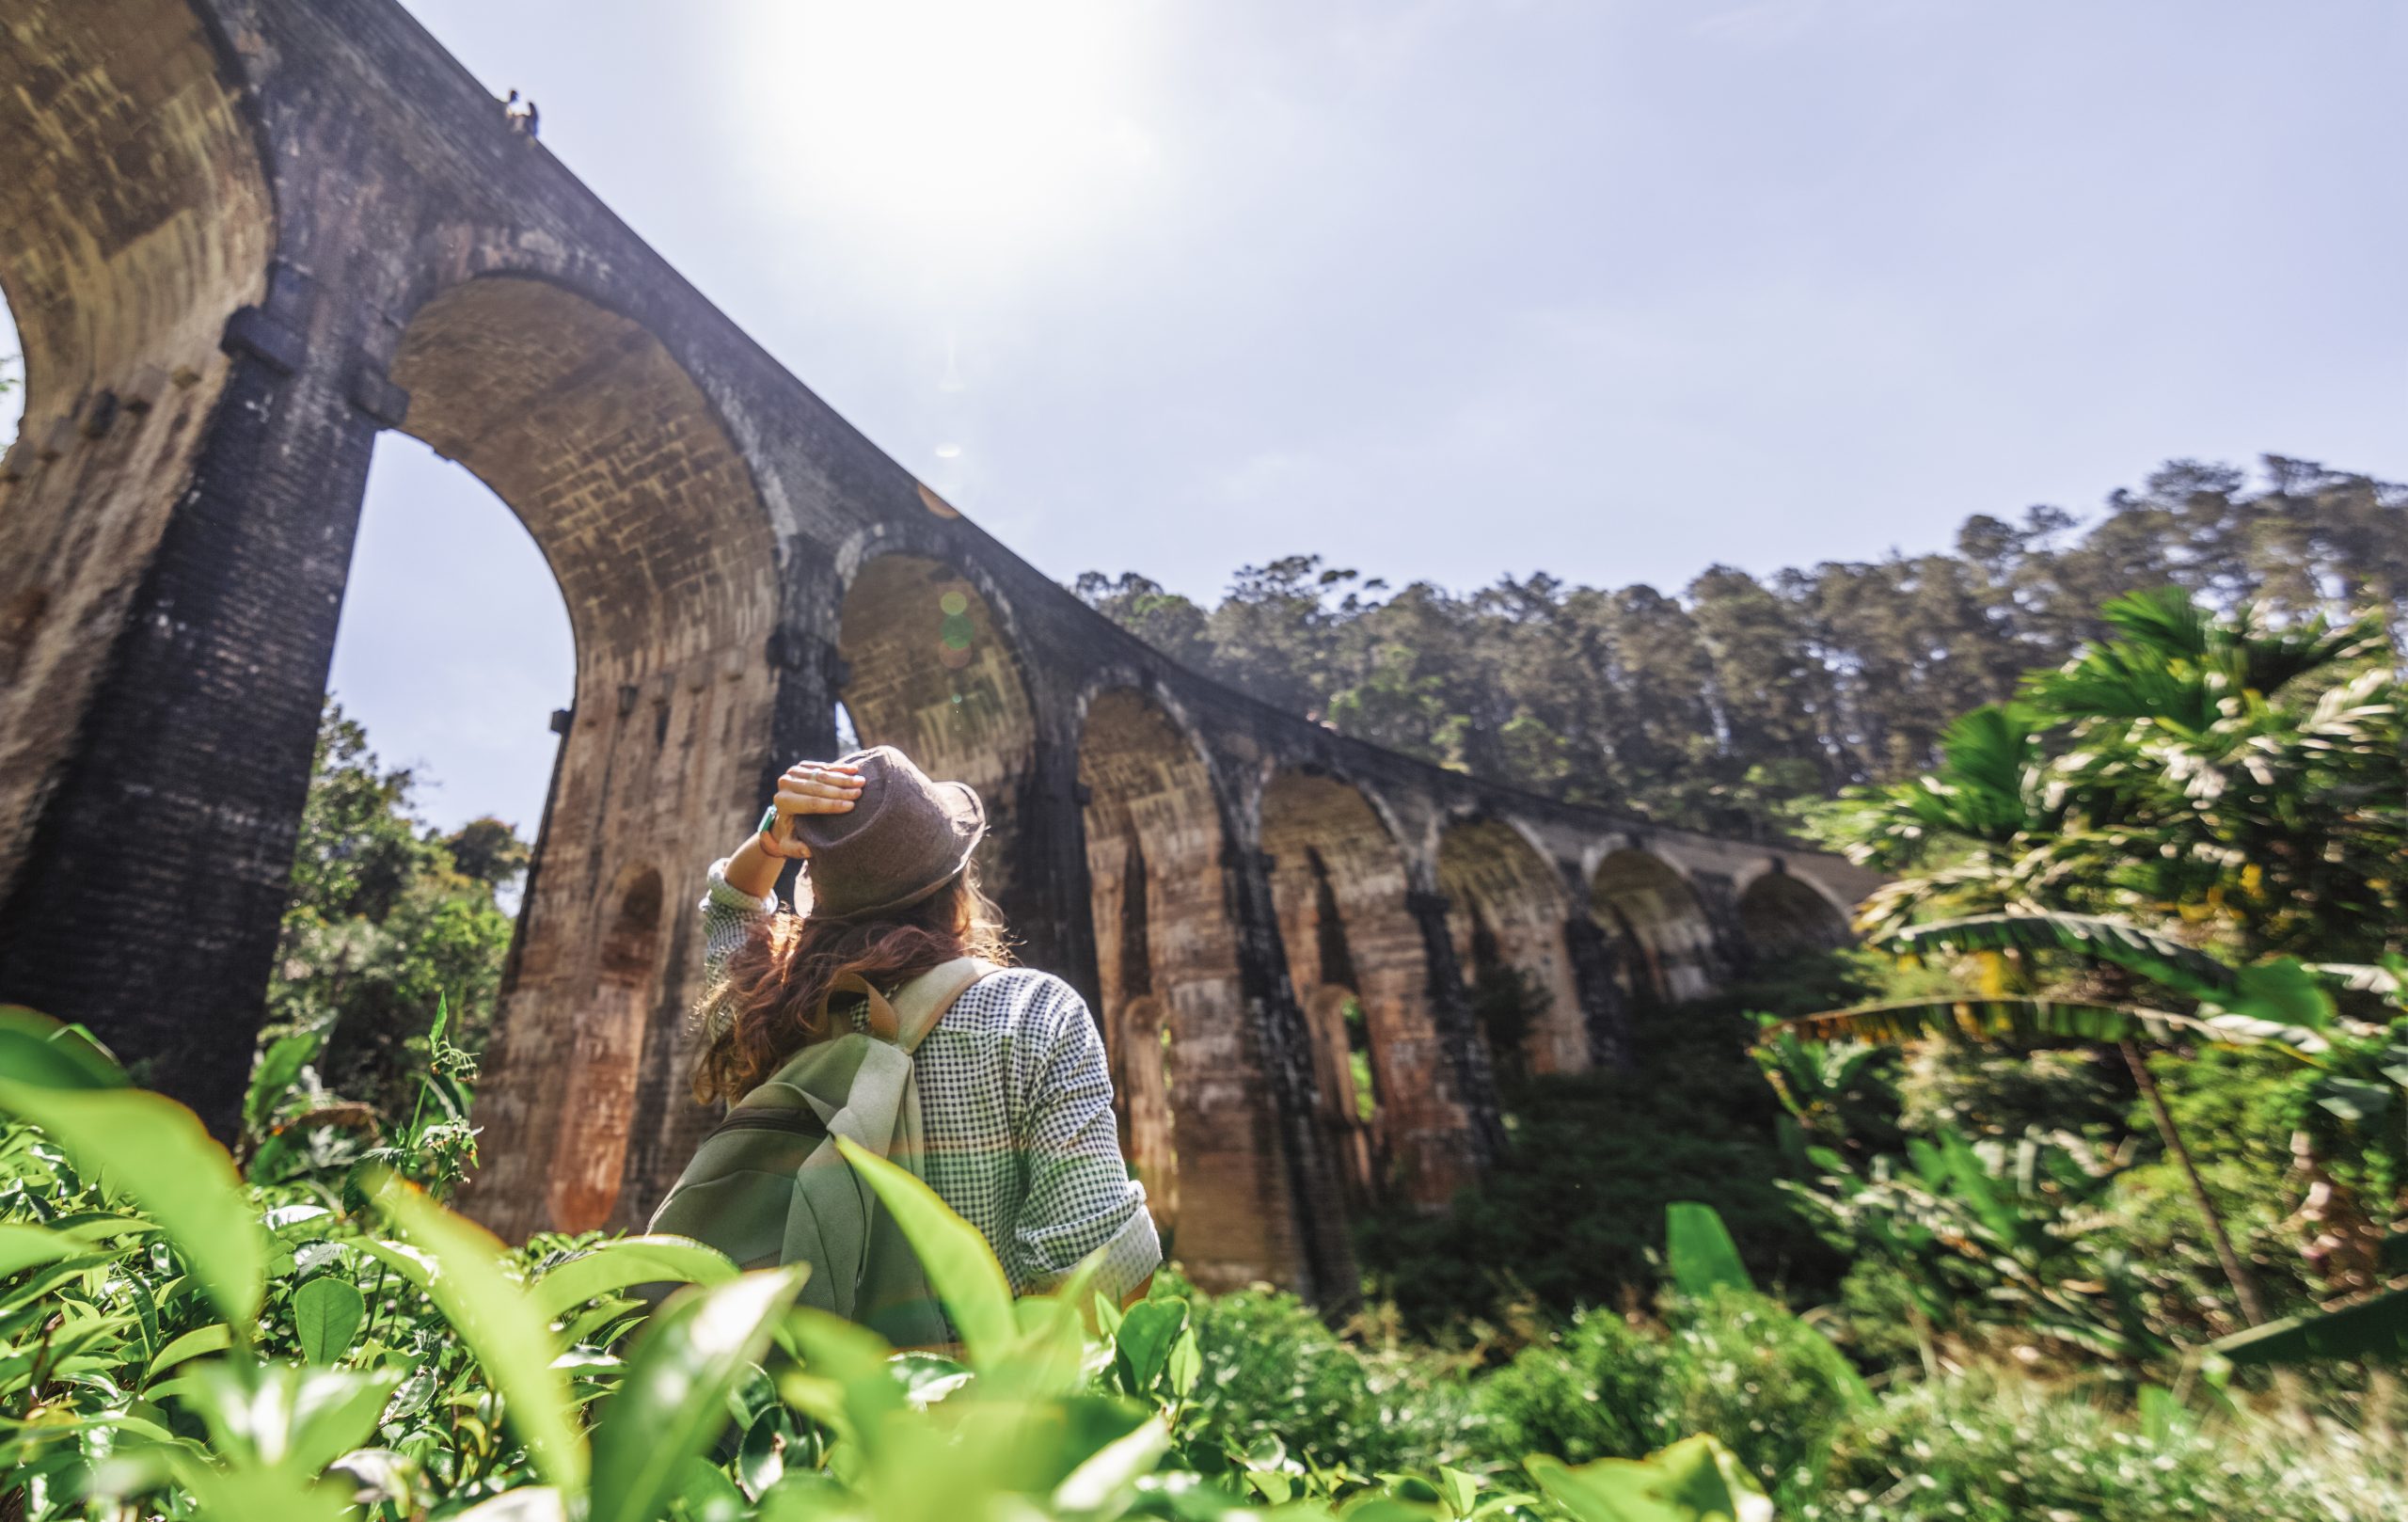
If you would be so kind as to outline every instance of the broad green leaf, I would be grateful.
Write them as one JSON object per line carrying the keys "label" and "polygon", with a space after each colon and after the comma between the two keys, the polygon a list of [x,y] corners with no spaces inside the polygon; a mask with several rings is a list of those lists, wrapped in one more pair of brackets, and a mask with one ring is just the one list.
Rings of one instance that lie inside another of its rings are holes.
{"label": "broad green leaf", "polygon": [[861,1509],[858,1499],[836,1480],[814,1470],[788,1473],[761,1496],[756,1522],[819,1522],[826,1518],[858,1516]]}
{"label": "broad green leaf", "polygon": [[1085,1459],[1055,1487],[1052,1502],[1057,1511],[1072,1513],[1100,1512],[1121,1497],[1141,1477],[1151,1471],[1171,1444],[1170,1432],[1158,1415]]}
{"label": "broad green leaf", "polygon": [[127,1086],[126,1074],[80,1026],[71,1026],[19,1006],[0,1006],[0,1077],[37,1087],[72,1089],[115,1088]]}
{"label": "broad green leaf", "polygon": [[1710,1205],[1678,1200],[1666,1206],[1667,1264],[1674,1285],[1684,1296],[1703,1297],[1721,1288],[1753,1292],[1754,1285],[1720,1216]]}
{"label": "broad green leaf", "polygon": [[568,1522],[570,1513],[561,1491],[551,1486],[526,1486],[505,1492],[452,1516],[450,1522]]}
{"label": "broad green leaf", "polygon": [[1440,1495],[1453,1515],[1460,1517],[1468,1516],[1475,1505],[1480,1486],[1479,1479],[1460,1469],[1441,1465],[1438,1473],[1438,1487]]}
{"label": "broad green leaf", "polygon": [[1184,1299],[1167,1298],[1144,1300],[1130,1308],[1123,1317],[1115,1345],[1115,1367],[1122,1388],[1129,1394],[1141,1397],[1149,1392],[1164,1371],[1172,1349],[1188,1322],[1190,1308]]}
{"label": "broad green leaf", "polygon": [[255,1321],[262,1297],[267,1248],[254,1209],[227,1152],[213,1140],[191,1111],[155,1093],[127,1088],[53,1089],[0,1080],[0,1107],[38,1125],[65,1149],[84,1176],[103,1180],[161,1227],[229,1324],[246,1329]]}
{"label": "broad green leaf", "polygon": [[0,1278],[8,1277],[37,1264],[53,1261],[81,1251],[86,1245],[71,1235],[44,1227],[19,1223],[0,1223]]}
{"label": "broad green leaf", "polygon": [[256,1463],[282,1469],[297,1478],[314,1478],[339,1455],[359,1446],[372,1433],[399,1372],[375,1373],[288,1365],[221,1361],[198,1366],[179,1389],[210,1427],[213,1453],[228,1463]]}
{"label": "broad green leaf", "polygon": [[144,1376],[146,1384],[166,1371],[190,1358],[203,1354],[223,1351],[231,1346],[231,1332],[228,1326],[218,1324],[198,1328],[177,1337],[166,1345],[151,1362]]}
{"label": "broad green leaf", "polygon": [[1174,1396],[1182,1400],[1192,1393],[1201,1376],[1202,1365],[1200,1347],[1194,1328],[1191,1324],[1181,1334],[1172,1349],[1165,1365],[1165,1373]]}
{"label": "broad green leaf", "polygon": [[348,1496],[341,1487],[318,1484],[277,1468],[258,1467],[222,1468],[181,1454],[175,1467],[182,1485],[192,1494],[200,1522],[340,1522],[351,1512]]}
{"label": "broad green leaf", "polygon": [[556,1319],[584,1302],[640,1284],[672,1281],[714,1285],[733,1280],[738,1270],[718,1250],[686,1238],[657,1234],[608,1241],[553,1268],[534,1283],[531,1292],[536,1307],[549,1319]]}
{"label": "broad green leaf", "polygon": [[721,1469],[699,1456],[689,1456],[681,1463],[673,1494],[684,1522],[744,1522],[752,1513],[743,1494]]}
{"label": "broad green leaf", "polygon": [[729,1396],[770,1341],[776,1320],[787,1310],[800,1290],[809,1267],[798,1266],[745,1275],[715,1287],[680,1292],[654,1318],[638,1339],[623,1385],[607,1403],[594,1435],[592,1522],[655,1522],[683,1489],[680,1471],[687,1461],[705,1451],[730,1419]]}
{"label": "broad green leaf", "polygon": [[2367,1125],[2378,1119],[2391,1110],[2396,1091],[2389,1086],[2360,1080],[2329,1076],[2317,1080],[2310,1091],[2321,1107],[2344,1121],[2353,1125]]}
{"label": "broad green leaf", "polygon": [[313,1034],[294,1034],[278,1038],[261,1055],[252,1074],[244,1103],[244,1120],[255,1132],[262,1130],[276,1103],[293,1085],[303,1067],[316,1052],[323,1038]]}
{"label": "broad green leaf", "polygon": [[2294,958],[2283,957],[2240,968],[2234,995],[2213,1001],[2235,1014],[2273,1023],[2320,1029],[2331,1026],[2337,1011],[2332,996],[2311,970]]}
{"label": "broad green leaf", "polygon": [[293,1308],[298,1339],[304,1357],[313,1364],[331,1365],[349,1348],[365,1316],[365,1303],[358,1290],[345,1278],[326,1274],[305,1282],[293,1295]]}
{"label": "broad green leaf", "polygon": [[971,1364],[983,1370],[1004,1356],[1018,1333],[1008,1281],[982,1234],[950,1209],[922,1180],[845,1137],[834,1138],[841,1153],[876,1193],[917,1254],[928,1281],[964,1341]]}
{"label": "broad green leaf", "polygon": [[554,1351],[547,1321],[500,1268],[504,1249],[488,1232],[429,1200],[416,1186],[388,1173],[372,1187],[378,1211],[411,1238],[417,1251],[399,1255],[385,1244],[372,1245],[387,1260],[422,1264],[422,1287],[474,1354],[504,1401],[507,1420],[527,1446],[534,1467],[543,1480],[572,1493],[582,1489],[587,1468],[587,1451],[571,1416],[572,1403],[564,1375],[552,1365]]}
{"label": "broad green leaf", "polygon": [[2408,1354],[2408,1290],[2389,1290],[2339,1309],[2284,1318],[2210,1343],[2210,1350],[2235,1365],[2260,1364],[2280,1366],[2365,1357],[2396,1358]]}
{"label": "broad green leaf", "polygon": [[1525,1468],[1547,1495],[1582,1522],[1706,1522],[1719,1517],[1734,1522],[1773,1522],[1772,1503],[1751,1486],[1736,1457],[1709,1435],[1699,1435],[1676,1443],[1643,1461],[1605,1459],[1576,1468],[1543,1455],[1526,1461]]}

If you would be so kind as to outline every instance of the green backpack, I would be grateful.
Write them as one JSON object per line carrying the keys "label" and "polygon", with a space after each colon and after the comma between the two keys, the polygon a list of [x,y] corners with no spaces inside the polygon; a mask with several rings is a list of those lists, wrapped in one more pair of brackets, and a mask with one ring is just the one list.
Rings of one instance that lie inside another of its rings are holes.
{"label": "green backpack", "polygon": [[[997,966],[967,957],[938,966],[898,989],[892,1004],[854,974],[840,976],[829,991],[865,997],[870,1029],[810,1043],[736,1104],[704,1142],[651,1220],[649,1230],[687,1236],[718,1247],[745,1270],[804,1261],[813,1265],[801,1301],[875,1329],[898,1348],[929,1348],[948,1343],[954,1337],[908,1242],[833,1143],[840,1134],[920,1176],[926,1140],[911,1055],[962,993]],[[822,998],[821,1028],[828,1027],[828,1002]]]}

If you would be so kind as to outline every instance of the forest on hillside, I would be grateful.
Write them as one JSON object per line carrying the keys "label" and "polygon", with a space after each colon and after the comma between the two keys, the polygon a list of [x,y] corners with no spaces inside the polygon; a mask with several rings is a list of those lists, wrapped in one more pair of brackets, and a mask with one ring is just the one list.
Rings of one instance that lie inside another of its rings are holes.
{"label": "forest on hillside", "polygon": [[2397,631],[2408,618],[2408,486],[2273,454],[2256,470],[2178,460],[2106,498],[2103,513],[2087,521],[2053,505],[1966,517],[1950,550],[1786,569],[1767,577],[1714,564],[1673,595],[1641,583],[1612,590],[1573,584],[1540,571],[1465,593],[1420,581],[1399,589],[1306,553],[1240,568],[1220,605],[1208,609],[1136,572],[1079,577],[1081,597],[1166,654],[1263,700],[1371,742],[1569,801],[1629,810],[1676,825],[1758,836],[1781,833],[1793,805],[1857,785],[1895,780],[1934,765],[1942,730],[1960,713],[2008,697],[2023,671],[2058,664],[2106,631],[2099,609],[2130,589],[2178,586],[2215,608],[2253,599],[2275,616],[2381,607]]}

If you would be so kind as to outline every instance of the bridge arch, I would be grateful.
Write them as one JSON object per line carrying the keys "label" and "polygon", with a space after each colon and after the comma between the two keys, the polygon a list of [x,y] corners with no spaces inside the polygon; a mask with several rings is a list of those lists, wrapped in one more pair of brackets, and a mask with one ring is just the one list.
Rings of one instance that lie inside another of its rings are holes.
{"label": "bridge arch", "polygon": [[987,891],[1010,912],[1020,904],[1022,853],[1016,848],[1027,785],[1037,764],[1035,711],[1019,649],[991,593],[949,561],[897,547],[857,562],[846,582],[837,619],[842,700],[862,745],[894,744],[934,776],[959,779],[977,788],[986,805],[991,829],[977,856]]}
{"label": "bridge arch", "polygon": [[[1542,852],[1509,823],[1488,816],[1450,822],[1440,834],[1435,872],[1457,959],[1471,986],[1476,1018],[1486,1009],[1492,1054],[1508,1073],[1578,1071],[1590,1066],[1590,1051],[1582,1007],[1563,938],[1570,906],[1560,878]],[[1498,1025],[1519,1001],[1508,994],[1529,995],[1540,1007],[1518,1011],[1529,1018],[1516,1041]]]}
{"label": "bridge arch", "polygon": [[1117,1072],[1116,1094],[1127,1127],[1129,1097],[1147,1060],[1148,999],[1159,1001],[1168,1039],[1165,1069],[1176,1147],[1176,1197],[1183,1256],[1200,1283],[1222,1288],[1291,1276],[1302,1261],[1275,1100],[1241,962],[1241,939],[1229,875],[1235,853],[1219,785],[1195,736],[1150,691],[1117,685],[1093,693],[1085,705],[1076,756],[1101,1000],[1099,1022]]}
{"label": "bridge arch", "polygon": [[[750,816],[768,765],[775,677],[764,652],[779,609],[776,544],[751,470],[700,385],[643,324],[552,278],[497,271],[435,290],[404,325],[388,374],[409,395],[404,431],[476,475],[517,516],[543,553],[565,603],[577,653],[574,694],[531,872],[496,1049],[478,1107],[489,1154],[469,1200],[505,1233],[629,1222],[650,1206],[619,1190],[632,1134],[645,1149],[689,1141],[700,1125],[684,1094],[673,1030],[695,990],[692,959],[608,962],[636,880],[673,862],[681,880],[649,891],[689,904],[700,892],[695,842],[727,837]],[[561,1052],[579,1054],[575,1084],[556,1081]]]}
{"label": "bridge arch", "polygon": [[0,25],[0,141],[8,144],[8,170],[0,175],[0,278],[23,351],[25,404],[20,436],[0,468],[0,888],[16,878],[44,796],[66,762],[77,727],[56,717],[83,713],[112,646],[95,632],[117,626],[188,484],[231,368],[219,341],[238,310],[264,302],[278,227],[261,135],[218,36],[186,0],[88,0],[88,4],[16,7]]}
{"label": "bridge arch", "polygon": [[1320,1119],[1331,1154],[1344,1161],[1350,1192],[1359,1206],[1377,1201],[1394,1185],[1412,1200],[1443,1204],[1471,1175],[1466,1123],[1431,1005],[1429,952],[1408,906],[1409,870],[1394,830],[1369,794],[1353,783],[1322,770],[1292,769],[1275,772],[1260,796],[1260,832],[1291,984],[1304,1009],[1312,1043]]}
{"label": "bridge arch", "polygon": [[1777,864],[1752,879],[1737,896],[1736,912],[1747,955],[1760,962],[1845,945],[1852,937],[1846,916],[1821,891]]}
{"label": "bridge arch", "polygon": [[1712,923],[1689,881],[1671,864],[1643,849],[1626,847],[1606,854],[1591,879],[1591,910],[1608,935],[1617,953],[1625,992],[1668,1005],[1703,995],[1711,990],[1715,945]]}

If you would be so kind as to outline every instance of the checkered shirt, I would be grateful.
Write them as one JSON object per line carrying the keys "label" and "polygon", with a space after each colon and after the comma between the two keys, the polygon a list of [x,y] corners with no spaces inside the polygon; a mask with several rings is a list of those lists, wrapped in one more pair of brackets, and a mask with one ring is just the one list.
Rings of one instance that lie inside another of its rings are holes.
{"label": "checkered shirt", "polygon": [[[1105,1051],[1084,1000],[1060,978],[1036,970],[1014,968],[988,975],[965,991],[916,1050],[912,1073],[927,1138],[922,1172],[940,1198],[979,1229],[995,1251],[1016,1293],[1040,1291],[1100,1248],[1104,1252],[1096,1288],[1117,1301],[1155,1271],[1162,1254],[1142,1185],[1131,1178],[1119,1149]],[[703,903],[705,986],[714,985],[758,921],[779,911],[776,896],[755,898],[726,884],[724,859],[712,864]]]}

